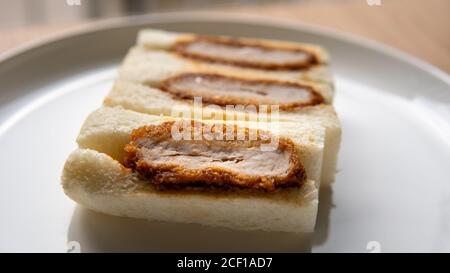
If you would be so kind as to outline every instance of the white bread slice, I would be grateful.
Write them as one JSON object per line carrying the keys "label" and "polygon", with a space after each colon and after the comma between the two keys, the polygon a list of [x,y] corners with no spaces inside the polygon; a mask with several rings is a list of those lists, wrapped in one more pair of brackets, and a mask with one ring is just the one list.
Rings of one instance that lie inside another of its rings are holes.
{"label": "white bread slice", "polygon": [[[107,106],[120,106],[135,111],[155,115],[161,115],[170,116],[174,115],[174,111],[189,108],[192,113],[195,111],[191,103],[174,99],[168,94],[158,89],[149,87],[145,85],[121,81],[117,81],[103,102]],[[337,161],[337,155],[339,150],[341,137],[341,128],[339,120],[332,106],[328,105],[319,105],[311,107],[306,107],[297,109],[293,112],[280,112],[279,121],[298,125],[309,124],[326,127],[326,131],[324,156],[321,182],[326,185],[334,181]],[[214,115],[214,110],[208,111],[209,108],[203,108],[203,112],[200,116],[204,119],[222,119],[222,115]],[[252,120],[258,120],[258,116],[250,118]],[[203,105],[203,107],[207,107],[209,105]],[[248,116],[253,116],[249,113]]]}
{"label": "white bread slice", "polygon": [[[131,141],[130,137],[132,130],[145,125],[154,125],[174,118],[144,114],[124,109],[120,107],[103,107],[90,114],[84,123],[80,131],[77,141],[80,148],[93,149],[103,153],[107,154],[116,160],[122,163],[124,156],[124,146]],[[322,170],[322,162],[324,145],[325,131],[324,127],[313,124],[306,123],[302,124],[293,124],[285,122],[278,123],[276,128],[272,122],[271,127],[266,124],[261,122],[255,123],[241,121],[237,123],[238,126],[252,128],[257,128],[263,130],[268,130],[279,136],[290,138],[298,147],[299,157],[306,171],[308,179],[315,181],[319,183]],[[216,123],[220,121],[209,121]],[[209,122],[204,119],[203,122]]]}
{"label": "white bread slice", "polygon": [[273,193],[256,193],[243,190],[230,192],[162,192],[155,189],[152,184],[141,180],[108,155],[90,149],[77,149],[70,155],[65,164],[62,176],[62,185],[66,195],[78,203],[90,209],[111,215],[153,220],[187,223],[194,223],[245,230],[255,230],[297,232],[313,232],[315,223],[318,204],[318,191],[313,181],[308,181],[300,188],[280,189]]}
{"label": "white bread slice", "polygon": [[[305,75],[303,79],[292,75],[293,72],[285,72],[281,71],[273,72],[268,72],[263,70],[238,68],[225,65],[220,65],[204,64],[179,57],[170,52],[146,49],[142,47],[132,47],[129,51],[122,64],[119,70],[118,76],[118,80],[144,84],[154,87],[160,87],[163,81],[183,73],[206,73],[219,74],[227,76],[252,79],[263,79],[282,80],[286,82],[292,82],[311,87],[322,95],[326,103],[331,103],[333,99],[334,93],[333,87],[330,81],[325,80],[329,73],[324,66],[317,66],[309,75]],[[322,74],[324,78],[317,82],[314,78],[321,77]]]}

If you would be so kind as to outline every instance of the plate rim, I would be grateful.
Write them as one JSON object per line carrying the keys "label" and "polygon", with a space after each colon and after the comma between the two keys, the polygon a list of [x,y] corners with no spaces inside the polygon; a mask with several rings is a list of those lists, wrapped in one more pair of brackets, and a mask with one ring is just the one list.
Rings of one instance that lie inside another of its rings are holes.
{"label": "plate rim", "polygon": [[228,12],[219,12],[190,11],[186,12],[165,12],[105,19],[93,22],[88,22],[61,32],[49,34],[43,37],[35,39],[0,53],[0,65],[32,50],[47,46],[49,44],[54,43],[81,35],[114,28],[125,27],[154,22],[173,22],[203,20],[220,21],[229,21],[241,23],[251,23],[261,25],[272,25],[284,28],[296,29],[329,37],[344,42],[358,45],[383,54],[403,62],[420,69],[423,73],[427,73],[439,80],[450,86],[450,75],[443,70],[421,59],[401,50],[374,40],[351,33],[341,31],[326,27],[279,17],[263,17],[262,15],[248,14],[232,14]]}

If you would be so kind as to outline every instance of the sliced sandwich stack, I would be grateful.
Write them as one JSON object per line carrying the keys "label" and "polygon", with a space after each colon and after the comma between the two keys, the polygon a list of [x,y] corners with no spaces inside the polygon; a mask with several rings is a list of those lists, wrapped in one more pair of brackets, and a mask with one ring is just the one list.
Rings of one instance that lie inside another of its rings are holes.
{"label": "sliced sandwich stack", "polygon": [[114,86],[105,99],[102,107],[90,114],[83,125],[77,140],[79,148],[70,155],[64,167],[62,182],[66,194],[76,202],[93,210],[113,215],[183,223],[195,223],[240,229],[297,232],[313,232],[318,206],[319,185],[329,185],[334,179],[341,132],[340,124],[332,105],[334,91],[326,52],[318,46],[280,41],[173,33],[155,30],[144,30],[139,33],[137,44],[130,50],[121,66]]}

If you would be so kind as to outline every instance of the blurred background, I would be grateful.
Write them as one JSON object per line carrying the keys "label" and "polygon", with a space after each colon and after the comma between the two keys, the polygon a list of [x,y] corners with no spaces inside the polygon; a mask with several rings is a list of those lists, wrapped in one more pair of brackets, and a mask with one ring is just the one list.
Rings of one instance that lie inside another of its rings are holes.
{"label": "blurred background", "polygon": [[449,73],[450,69],[450,0],[291,0],[130,0],[0,0],[0,53],[30,41],[49,35],[66,31],[70,29],[87,27],[97,21],[109,18],[177,11],[200,11],[239,14],[243,16],[254,15],[284,19],[321,26],[366,37],[400,49],[432,64]]}

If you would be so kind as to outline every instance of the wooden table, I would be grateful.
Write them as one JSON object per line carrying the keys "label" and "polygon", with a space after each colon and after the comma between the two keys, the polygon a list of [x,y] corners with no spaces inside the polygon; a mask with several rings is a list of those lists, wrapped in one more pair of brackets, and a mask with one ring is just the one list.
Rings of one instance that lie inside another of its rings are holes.
{"label": "wooden table", "polygon": [[[424,60],[449,73],[450,69],[450,0],[381,0],[381,5],[369,6],[365,0],[314,0],[295,2],[277,2],[273,4],[264,4],[255,5],[253,1],[246,5],[237,4],[222,6],[213,10],[238,14],[252,14],[289,19],[296,21],[323,26],[341,31],[353,33],[397,48]],[[83,27],[90,22],[81,21],[81,22],[50,24],[25,27],[6,28],[0,29],[0,52],[13,48],[21,44],[49,34],[61,32],[71,28]]]}

